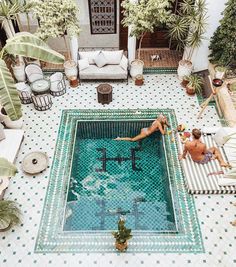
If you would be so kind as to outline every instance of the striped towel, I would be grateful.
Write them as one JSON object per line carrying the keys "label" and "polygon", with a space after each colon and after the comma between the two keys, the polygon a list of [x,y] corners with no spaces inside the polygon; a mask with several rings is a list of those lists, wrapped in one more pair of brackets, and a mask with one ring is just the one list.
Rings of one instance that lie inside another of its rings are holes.
{"label": "striped towel", "polygon": [[[192,161],[188,154],[186,158],[182,160],[182,166],[184,170],[185,176],[186,185],[189,193],[192,194],[232,194],[236,193],[236,186],[232,185],[224,186],[219,185],[219,182],[226,178],[222,175],[226,172],[226,168],[222,168],[219,164],[217,160],[212,160],[206,164],[199,164]],[[202,140],[206,145],[209,148],[213,146],[217,147],[217,146],[211,135],[203,135]],[[183,145],[180,140],[180,138],[178,135],[178,143],[179,149],[182,154],[183,151]],[[225,161],[227,160],[224,149],[222,147],[218,147]]]}

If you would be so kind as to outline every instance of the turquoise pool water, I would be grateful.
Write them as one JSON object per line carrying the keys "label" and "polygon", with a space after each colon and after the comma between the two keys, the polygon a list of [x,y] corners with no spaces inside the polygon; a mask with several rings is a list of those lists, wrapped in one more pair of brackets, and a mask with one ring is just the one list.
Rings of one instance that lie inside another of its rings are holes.
{"label": "turquoise pool water", "polygon": [[118,136],[134,136],[138,134],[141,128],[149,126],[153,120],[138,121],[95,121],[77,122],[74,143],[71,169],[67,197],[67,204],[65,209],[63,231],[82,231],[111,230],[117,228],[117,221],[120,216],[125,216],[127,226],[134,230],[154,231],[163,232],[177,232],[170,184],[165,149],[162,135],[158,132],[141,141],[137,142],[118,141],[112,140]]}

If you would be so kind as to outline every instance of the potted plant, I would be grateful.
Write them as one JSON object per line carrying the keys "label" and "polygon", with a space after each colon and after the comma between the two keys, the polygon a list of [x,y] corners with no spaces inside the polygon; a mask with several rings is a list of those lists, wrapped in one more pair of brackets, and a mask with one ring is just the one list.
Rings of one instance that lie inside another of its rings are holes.
{"label": "potted plant", "polygon": [[120,218],[118,222],[118,231],[116,232],[112,232],[112,234],[116,240],[115,245],[116,249],[117,249],[122,252],[126,250],[128,246],[127,240],[131,239],[132,237],[131,233],[131,229],[127,229],[125,226],[125,220],[121,218]]}
{"label": "potted plant", "polygon": [[71,59],[71,52],[68,46],[66,38],[66,33],[72,39],[75,35],[77,39],[80,29],[78,19],[78,14],[79,10],[77,5],[74,0],[53,0],[55,1],[48,0],[43,1],[39,0],[33,9],[34,16],[39,19],[39,27],[36,33],[41,39],[45,41],[49,38],[63,37],[65,45],[68,55],[68,60],[64,64],[65,69],[65,73],[68,78],[72,76],[77,76],[78,72],[77,67],[77,62]]}
{"label": "potted plant", "polygon": [[[17,205],[14,201],[6,200],[0,200],[0,232],[6,231],[8,230],[15,225],[19,224],[20,223],[20,219],[21,213]],[[1,178],[2,177],[10,177],[15,175],[17,171],[17,169],[14,164],[10,163],[9,161],[4,158],[0,158],[0,183],[0,187],[3,182],[3,178]]]}
{"label": "potted plant", "polygon": [[227,68],[223,66],[219,66],[219,65],[215,67],[215,78],[220,79],[222,80],[224,77],[225,73],[227,69]]}
{"label": "potted plant", "polygon": [[136,3],[134,3],[128,0],[124,0],[121,4],[124,9],[123,13],[124,17],[122,21],[122,24],[127,27],[130,26],[131,30],[130,35],[136,37],[139,41],[138,54],[138,58],[131,62],[131,66],[130,75],[134,78],[138,75],[143,75],[143,70],[144,62],[140,58],[140,54],[142,42],[144,37],[147,32],[154,32],[155,28],[167,22],[170,16],[171,12],[171,4],[169,0],[141,0]]}
{"label": "potted plant", "polygon": [[21,119],[22,115],[21,108],[21,104],[15,84],[11,74],[4,60],[4,55],[8,54],[34,58],[47,62],[56,64],[60,64],[64,62],[64,56],[54,51],[48,47],[46,43],[34,35],[29,33],[18,33],[13,37],[8,39],[6,44],[1,51],[0,56],[0,97],[1,103],[7,115],[12,122]]}
{"label": "potted plant", "polygon": [[184,78],[188,80],[188,82],[186,86],[186,93],[189,95],[194,95],[196,93],[201,93],[202,89],[202,87],[203,81],[201,77],[197,75],[192,74]]}
{"label": "potted plant", "polygon": [[0,200],[0,232],[4,232],[8,230],[14,226],[20,224],[21,220],[20,218],[21,214],[21,212],[16,202],[15,201],[5,200]]}
{"label": "potted plant", "polygon": [[206,31],[207,22],[207,17],[206,0],[195,0],[197,1],[189,0],[184,0],[180,4],[180,8],[177,14],[173,14],[167,25],[168,25],[169,33],[170,38],[177,43],[177,49],[183,51],[183,59],[179,62],[179,66],[177,71],[179,79],[182,80],[184,76],[187,76],[191,74],[193,66],[191,60],[194,50],[200,46],[204,38],[204,34]]}

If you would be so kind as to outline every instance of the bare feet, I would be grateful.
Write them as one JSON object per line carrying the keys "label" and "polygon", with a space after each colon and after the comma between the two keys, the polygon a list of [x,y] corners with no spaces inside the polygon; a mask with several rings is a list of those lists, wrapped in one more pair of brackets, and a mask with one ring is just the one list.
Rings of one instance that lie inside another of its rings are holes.
{"label": "bare feet", "polygon": [[231,168],[231,165],[230,164],[223,161],[223,162],[220,163],[221,168],[222,167]]}
{"label": "bare feet", "polygon": [[112,140],[120,140],[122,138],[118,137],[114,139]]}

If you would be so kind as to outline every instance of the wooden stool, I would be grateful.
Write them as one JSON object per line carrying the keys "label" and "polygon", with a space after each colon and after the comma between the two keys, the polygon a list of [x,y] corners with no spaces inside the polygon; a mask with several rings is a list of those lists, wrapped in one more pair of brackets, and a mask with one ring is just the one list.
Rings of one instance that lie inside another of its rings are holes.
{"label": "wooden stool", "polygon": [[101,84],[97,87],[97,91],[98,103],[105,104],[109,104],[112,100],[112,86],[108,84]]}

